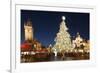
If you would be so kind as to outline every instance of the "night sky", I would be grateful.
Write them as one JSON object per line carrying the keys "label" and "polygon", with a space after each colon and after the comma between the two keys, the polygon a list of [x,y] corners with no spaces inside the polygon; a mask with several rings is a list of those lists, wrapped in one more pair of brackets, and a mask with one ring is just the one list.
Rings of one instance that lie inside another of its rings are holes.
{"label": "night sky", "polygon": [[34,38],[38,40],[41,44],[45,46],[49,46],[49,44],[53,44],[52,45],[54,44],[54,40],[56,36],[57,32],[58,34],[60,24],[62,20],[62,18],[60,17],[65,16],[66,18],[66,25],[69,29],[68,32],[70,33],[71,37],[72,37],[76,36],[77,32],[79,32],[82,38],[89,40],[89,23],[90,25],[89,20],[89,13],[85,13],[69,12],[57,12],[45,11],[41,11],[25,10],[21,10],[21,43],[24,42],[25,37],[24,36],[24,22],[26,22],[28,20],[32,21],[32,25],[34,32]]}

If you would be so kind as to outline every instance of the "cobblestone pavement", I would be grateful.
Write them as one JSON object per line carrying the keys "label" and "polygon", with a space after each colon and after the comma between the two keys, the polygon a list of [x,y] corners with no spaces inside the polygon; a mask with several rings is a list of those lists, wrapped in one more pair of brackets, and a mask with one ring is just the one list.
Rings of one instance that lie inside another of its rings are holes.
{"label": "cobblestone pavement", "polygon": [[65,61],[78,60],[89,60],[89,54],[80,54],[82,55],[78,54],[75,56],[67,56],[69,55],[61,56],[55,56],[52,54],[50,55],[36,55],[34,56],[30,55],[26,55],[21,57],[21,63],[29,63],[33,62],[31,63],[36,62],[43,62],[56,61]]}

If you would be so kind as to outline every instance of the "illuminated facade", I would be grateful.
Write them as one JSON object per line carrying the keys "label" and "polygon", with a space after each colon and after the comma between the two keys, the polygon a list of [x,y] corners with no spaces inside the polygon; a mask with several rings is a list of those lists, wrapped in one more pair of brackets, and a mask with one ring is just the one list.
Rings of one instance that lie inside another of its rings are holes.
{"label": "illuminated facade", "polygon": [[83,40],[80,35],[81,34],[77,33],[77,38],[76,36],[75,40],[71,41],[73,42],[73,48],[78,47],[79,47],[83,44]]}
{"label": "illuminated facade", "polygon": [[77,38],[76,36],[75,40],[72,41],[72,43],[73,49],[78,51],[79,52],[90,52],[90,44],[89,40],[86,40],[81,37],[79,33],[77,33]]}
{"label": "illuminated facade", "polygon": [[32,22],[31,21],[27,21],[24,25],[25,36],[25,40],[33,40],[33,33]]}

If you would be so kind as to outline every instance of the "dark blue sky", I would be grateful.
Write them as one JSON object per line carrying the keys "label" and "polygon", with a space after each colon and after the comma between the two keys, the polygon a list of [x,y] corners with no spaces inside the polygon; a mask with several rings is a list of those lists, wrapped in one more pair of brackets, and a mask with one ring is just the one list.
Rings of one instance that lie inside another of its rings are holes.
{"label": "dark blue sky", "polygon": [[76,33],[79,32],[82,38],[83,37],[85,39],[89,39],[89,23],[90,25],[89,21],[89,19],[90,21],[89,16],[90,18],[89,13],[85,13],[69,12],[57,12],[45,11],[41,11],[25,10],[21,10],[21,42],[23,42],[25,37],[24,36],[24,22],[28,21],[26,20],[30,20],[32,21],[32,25],[34,30],[34,38],[41,42],[44,46],[48,46],[50,44],[54,44],[54,40],[59,29],[59,26],[62,20],[61,17],[64,16],[66,17],[66,24],[69,29],[68,32],[70,33],[71,37],[76,36]]}

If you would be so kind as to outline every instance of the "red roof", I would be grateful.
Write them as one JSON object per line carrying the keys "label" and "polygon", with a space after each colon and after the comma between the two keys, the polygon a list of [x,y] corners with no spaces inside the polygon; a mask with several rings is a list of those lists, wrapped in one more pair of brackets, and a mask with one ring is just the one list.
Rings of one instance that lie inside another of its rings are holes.
{"label": "red roof", "polygon": [[24,51],[28,51],[41,52],[48,52],[48,50],[46,49],[36,50],[38,49],[32,49],[32,44],[28,43],[30,42],[25,41],[25,42],[21,44],[21,51],[26,52]]}
{"label": "red roof", "polygon": [[30,44],[28,43],[24,43],[22,44],[21,45],[21,51],[31,51],[32,49]]}

